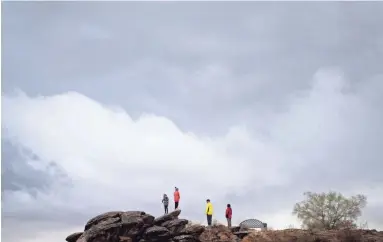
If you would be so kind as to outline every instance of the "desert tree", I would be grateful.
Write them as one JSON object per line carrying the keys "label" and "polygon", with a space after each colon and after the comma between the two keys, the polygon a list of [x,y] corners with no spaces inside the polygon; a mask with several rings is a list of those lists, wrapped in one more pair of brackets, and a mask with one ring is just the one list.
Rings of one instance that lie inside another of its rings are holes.
{"label": "desert tree", "polygon": [[324,230],[355,227],[355,223],[357,219],[361,214],[361,210],[367,205],[367,196],[361,195],[352,196],[348,198],[337,192],[331,191],[327,193],[321,193],[305,192],[304,195],[307,199],[295,204],[293,211],[293,215],[296,215],[302,222],[302,227],[309,229],[324,229]]}

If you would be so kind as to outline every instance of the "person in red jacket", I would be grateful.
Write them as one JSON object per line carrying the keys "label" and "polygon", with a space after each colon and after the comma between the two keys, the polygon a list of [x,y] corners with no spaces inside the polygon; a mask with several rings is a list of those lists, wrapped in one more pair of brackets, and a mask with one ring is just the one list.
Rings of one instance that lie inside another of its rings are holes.
{"label": "person in red jacket", "polygon": [[180,197],[179,189],[176,187],[175,186],[174,198],[175,206],[175,210],[178,208]]}
{"label": "person in red jacket", "polygon": [[232,209],[230,204],[227,204],[226,212],[225,215],[227,219],[229,229],[231,226],[232,210]]}

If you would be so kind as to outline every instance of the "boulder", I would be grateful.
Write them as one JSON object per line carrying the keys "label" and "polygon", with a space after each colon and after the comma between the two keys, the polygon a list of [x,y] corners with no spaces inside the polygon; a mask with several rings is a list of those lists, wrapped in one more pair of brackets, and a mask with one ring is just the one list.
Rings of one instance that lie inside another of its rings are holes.
{"label": "boulder", "polygon": [[117,223],[113,224],[101,224],[92,226],[92,227],[84,232],[79,239],[81,239],[80,241],[84,240],[84,241],[88,242],[109,241],[116,241],[118,238],[120,234],[121,223]]}
{"label": "boulder", "polygon": [[176,210],[168,214],[166,214],[155,219],[154,221],[154,225],[158,225],[158,226],[162,224],[167,221],[175,219],[177,219],[181,212],[181,210]]}
{"label": "boulder", "polygon": [[85,232],[78,238],[77,242],[97,242],[120,241],[122,237],[125,241],[129,239],[132,241],[138,240],[142,235],[146,229],[153,225],[154,217],[144,212],[137,211],[133,211],[125,212],[117,211],[119,212],[110,212],[102,214],[88,221]]}
{"label": "boulder", "polygon": [[68,236],[67,235],[66,241],[69,242],[76,242],[79,237],[80,239],[80,236],[84,233],[82,232],[77,232],[72,234]]}
{"label": "boulder", "polygon": [[150,227],[144,232],[143,239],[146,241],[165,241],[170,238],[170,232],[167,228],[159,226],[154,226]]}
{"label": "boulder", "polygon": [[171,234],[176,235],[180,234],[180,233],[186,226],[187,223],[188,225],[188,220],[184,219],[173,219],[175,220],[170,220],[165,222],[160,225],[164,227],[165,227],[169,230]]}
{"label": "boulder", "polygon": [[89,229],[93,226],[101,222],[102,221],[107,220],[111,218],[121,217],[120,216],[120,214],[123,212],[121,211],[110,211],[112,212],[107,212],[99,215],[91,219],[86,223],[84,231],[88,230]]}

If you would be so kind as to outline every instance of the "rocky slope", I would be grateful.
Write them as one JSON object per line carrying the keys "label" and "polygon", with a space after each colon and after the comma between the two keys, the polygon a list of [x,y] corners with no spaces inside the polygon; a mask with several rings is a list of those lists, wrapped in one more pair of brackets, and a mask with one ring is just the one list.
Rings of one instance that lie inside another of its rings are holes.
{"label": "rocky slope", "polygon": [[383,242],[383,232],[374,230],[341,230],[319,231],[315,231],[295,229],[287,229],[283,230],[265,231],[257,233],[251,233],[242,240],[242,242]]}
{"label": "rocky slope", "polygon": [[169,214],[156,218],[151,215],[141,211],[115,211],[104,213],[89,220],[86,224],[83,232],[72,233],[65,240],[69,242],[241,242],[327,242],[383,242],[383,232],[379,232],[375,230],[352,230],[315,232],[295,229],[275,231],[249,232],[241,230],[237,227],[230,229],[222,225],[215,226],[208,228],[201,225],[193,225],[187,220],[178,218],[182,210],[177,210]]}

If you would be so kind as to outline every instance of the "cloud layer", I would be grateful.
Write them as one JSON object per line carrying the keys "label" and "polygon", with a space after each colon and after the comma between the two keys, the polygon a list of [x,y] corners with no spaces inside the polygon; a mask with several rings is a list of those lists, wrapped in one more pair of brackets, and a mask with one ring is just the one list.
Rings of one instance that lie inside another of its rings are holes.
{"label": "cloud layer", "polygon": [[[305,190],[319,190],[340,189],[346,193],[365,192],[372,197],[371,206],[379,205],[383,200],[373,188],[381,186],[382,180],[379,171],[381,167],[379,146],[382,142],[382,132],[379,127],[382,122],[382,111],[377,107],[372,95],[353,91],[346,79],[338,71],[323,71],[315,74],[310,90],[292,95],[287,109],[282,112],[269,114],[268,119],[259,118],[262,132],[242,126],[232,126],[225,135],[208,137],[181,131],[170,119],[146,113],[134,121],[121,107],[104,105],[76,92],[44,97],[32,97],[22,93],[3,96],[2,126],[3,138],[14,145],[33,151],[35,159],[26,160],[34,169],[39,179],[48,180],[49,189],[30,193],[31,188],[15,189],[6,189],[3,194],[3,215],[8,216],[28,215],[36,219],[46,217],[57,222],[67,221],[76,224],[85,222],[89,217],[106,210],[124,209],[143,209],[157,215],[162,213],[160,199],[164,192],[171,194],[174,186],[180,187],[182,196],[181,207],[188,218],[203,221],[204,200],[210,197],[217,207],[217,218],[223,221],[223,209],[227,202],[232,203],[237,215],[237,220],[250,216],[263,216],[271,226],[283,227],[295,222],[289,214],[292,206]],[[382,91],[382,85],[377,82],[368,82],[368,90]],[[274,201],[282,196],[286,196],[286,201]],[[279,213],[285,214],[282,223]],[[368,178],[362,175],[368,171]]]}
{"label": "cloud layer", "polygon": [[383,76],[381,65],[383,61],[383,4],[376,2],[271,3],[257,2],[193,2],[184,3],[168,2],[3,2],[2,7],[2,234],[4,241],[62,241],[62,234],[81,229],[87,219],[106,210],[143,209],[155,215],[162,214],[161,197],[164,192],[171,195],[174,185],[181,188],[183,216],[204,222],[204,201],[208,197],[214,202],[217,219],[223,220],[224,207],[229,201],[233,206],[235,224],[246,218],[254,217],[267,222],[271,227],[282,228],[299,223],[290,215],[293,204],[301,199],[304,191],[338,190],[346,194],[365,193],[368,197],[368,204],[360,221],[368,221],[370,227],[382,228],[382,171]]}

